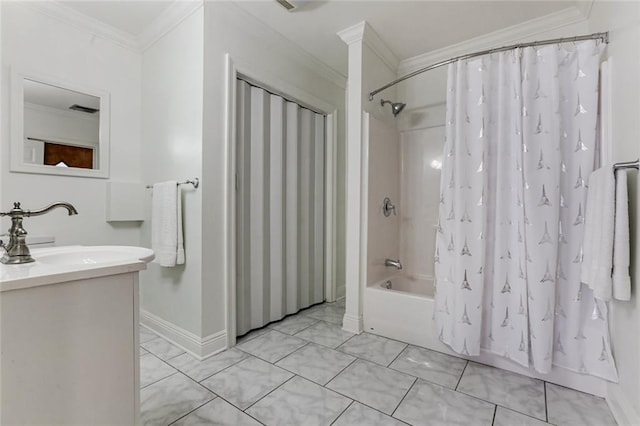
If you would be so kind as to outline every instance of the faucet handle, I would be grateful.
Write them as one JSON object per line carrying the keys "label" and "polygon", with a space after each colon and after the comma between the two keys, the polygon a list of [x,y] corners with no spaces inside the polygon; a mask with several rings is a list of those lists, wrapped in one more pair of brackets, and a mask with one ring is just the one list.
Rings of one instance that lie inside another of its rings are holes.
{"label": "faucet handle", "polygon": [[389,217],[392,212],[394,216],[397,214],[395,205],[392,203],[389,197],[385,197],[383,201],[383,213],[385,217]]}
{"label": "faucet handle", "polygon": [[21,207],[21,203],[19,202],[14,202],[13,205],[14,207],[12,208],[16,209],[20,209]]}

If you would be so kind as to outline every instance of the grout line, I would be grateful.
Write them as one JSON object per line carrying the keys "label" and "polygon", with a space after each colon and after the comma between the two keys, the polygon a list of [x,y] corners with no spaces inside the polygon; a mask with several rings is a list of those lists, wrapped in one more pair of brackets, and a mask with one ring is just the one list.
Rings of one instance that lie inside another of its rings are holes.
{"label": "grout line", "polygon": [[[305,347],[310,343],[309,341],[305,341],[305,343],[301,346],[295,349],[291,352],[286,354],[283,356],[272,362],[270,361],[266,361],[273,365],[275,366],[277,362],[278,362],[291,355],[299,350],[304,348]],[[304,339],[299,339],[302,340]]]}
{"label": "grout line", "polygon": [[264,425],[264,423],[259,420],[255,417],[250,414],[245,412],[241,409],[228,400],[223,397],[219,395],[218,394],[218,398],[230,405],[235,409],[239,411],[243,414],[253,419],[257,422],[262,425]]}
{"label": "grout line", "polygon": [[235,366],[240,363],[251,358],[255,358],[260,359],[252,355],[242,352],[247,356],[228,366],[206,377],[199,381],[197,382],[200,384],[204,381],[234,366]]}
{"label": "grout line", "polygon": [[454,391],[458,391],[458,387],[461,381],[464,374],[469,363],[468,359],[464,366],[457,383],[455,387],[454,386]]}
{"label": "grout line", "polygon": [[[405,344],[405,346],[393,359],[393,360],[386,365],[384,366],[387,368],[400,357],[401,354],[405,352],[405,351],[409,346]],[[398,371],[396,370],[394,369],[394,371]],[[416,377],[418,376],[413,376]],[[407,374],[406,372],[405,374]]]}
{"label": "grout line", "polygon": [[547,393],[547,382],[545,381],[543,385],[544,393],[545,414],[545,421],[549,423],[548,412]]}
{"label": "grout line", "polygon": [[343,410],[339,414],[330,424],[329,426],[333,425],[349,408],[350,407],[354,404],[355,400],[352,400],[350,404]]}
{"label": "grout line", "polygon": [[414,380],[405,393],[401,399],[392,412],[390,416],[393,417],[393,416],[408,394],[417,382],[418,380],[418,378],[414,378]]}
{"label": "grout line", "polygon": [[169,424],[169,426],[173,425],[174,424],[204,406],[218,398],[218,397],[214,392],[214,398],[211,398],[213,399],[207,401],[188,412],[183,415]]}
{"label": "grout line", "polygon": [[[329,380],[323,385],[321,386],[325,387],[333,380],[350,366],[358,360],[360,359],[356,357],[354,357],[354,358],[348,365],[343,368],[337,373]],[[327,387],[327,389],[334,390],[332,389],[331,389]]]}
{"label": "grout line", "polygon": [[493,407],[493,418],[491,420],[491,425],[494,426],[495,426],[496,420],[496,414],[498,414],[498,407],[499,406],[495,405]]}
{"label": "grout line", "polygon": [[455,392],[459,393],[465,396],[473,398],[477,400],[497,406],[498,406],[525,416],[536,420],[541,422],[545,422],[544,420],[537,417],[535,417],[530,414],[525,413],[516,409],[512,407],[508,407],[488,400],[483,399],[471,394],[466,393],[462,391],[456,390]]}
{"label": "grout line", "polygon": [[148,384],[143,387],[141,385],[140,390],[141,390],[156,383],[177,373],[180,372],[179,370],[167,363],[167,362],[156,355],[150,352],[148,352],[148,353],[141,356],[139,356],[139,374],[141,374],[141,369],[142,369],[140,360],[143,356],[150,355],[152,356],[163,363],[167,365],[175,371],[168,375],[153,382]]}
{"label": "grout line", "polygon": [[[295,336],[295,334],[299,333],[316,324],[316,323],[321,320],[319,320],[305,315],[300,317],[303,318],[309,319],[314,321],[314,322],[294,332],[293,334],[275,329],[275,328],[272,327],[279,322],[283,321],[289,317],[284,317],[286,318],[282,320],[277,322],[271,323],[266,327],[268,327],[273,330],[279,331],[284,334],[286,334],[290,336]],[[299,315],[297,314],[292,314],[290,317],[293,317]]]}
{"label": "grout line", "polygon": [[252,407],[277,390],[296,377],[301,377],[294,374],[294,375],[279,385],[277,386],[266,394],[251,404],[243,410],[241,410],[241,411],[245,412]]}
{"label": "grout line", "polygon": [[177,370],[170,374],[157,380],[142,387],[140,387],[140,391],[159,382],[172,376],[180,372]]}

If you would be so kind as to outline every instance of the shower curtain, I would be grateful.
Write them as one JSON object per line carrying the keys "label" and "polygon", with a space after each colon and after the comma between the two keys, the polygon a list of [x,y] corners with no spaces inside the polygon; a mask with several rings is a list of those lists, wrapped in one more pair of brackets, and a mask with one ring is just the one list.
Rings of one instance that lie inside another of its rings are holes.
{"label": "shower curtain", "polygon": [[477,355],[482,351],[497,354],[542,373],[548,373],[553,365],[615,381],[617,374],[610,347],[606,304],[594,298],[590,289],[580,283],[587,181],[597,159],[598,95],[599,64],[603,46],[594,40],[581,43],[519,49],[451,64],[448,71],[446,138],[442,175],[436,253],[436,307],[434,318],[440,339],[460,354]]}
{"label": "shower curtain", "polygon": [[237,183],[237,217],[236,326],[238,336],[324,300],[324,183],[325,117],[239,79],[237,85]]}

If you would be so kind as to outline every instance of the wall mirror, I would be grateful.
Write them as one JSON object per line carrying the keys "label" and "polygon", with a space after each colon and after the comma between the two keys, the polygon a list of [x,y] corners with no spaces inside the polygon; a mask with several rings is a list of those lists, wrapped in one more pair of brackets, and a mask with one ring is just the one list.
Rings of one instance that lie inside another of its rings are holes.
{"label": "wall mirror", "polygon": [[109,178],[109,139],[110,107],[108,93],[98,90],[74,85],[51,78],[29,74],[13,70],[12,74],[11,91],[11,172],[18,172],[101,178]]}

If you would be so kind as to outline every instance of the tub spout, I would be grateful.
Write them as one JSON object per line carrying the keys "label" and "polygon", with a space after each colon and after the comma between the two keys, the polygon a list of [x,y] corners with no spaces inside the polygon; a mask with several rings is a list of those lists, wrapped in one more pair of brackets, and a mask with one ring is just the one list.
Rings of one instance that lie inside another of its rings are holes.
{"label": "tub spout", "polygon": [[402,265],[399,259],[397,260],[390,259],[386,259],[385,262],[385,266],[388,267],[394,267],[400,270],[402,269]]}

